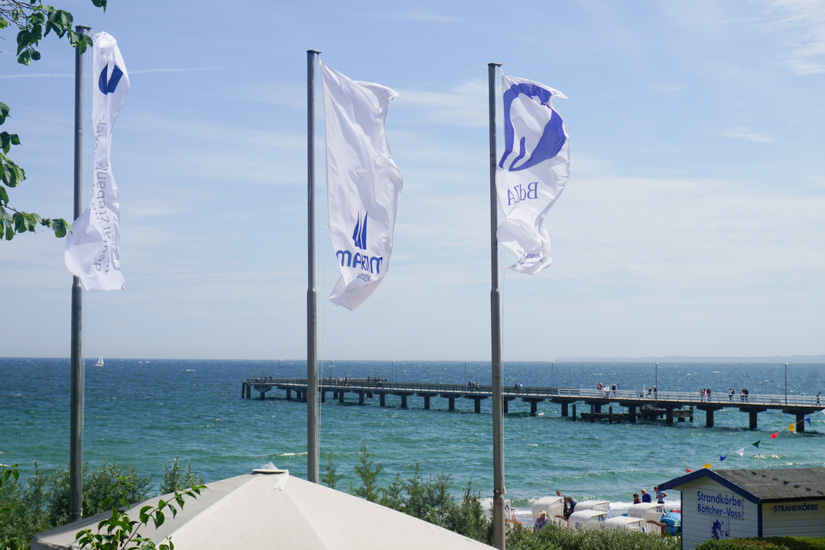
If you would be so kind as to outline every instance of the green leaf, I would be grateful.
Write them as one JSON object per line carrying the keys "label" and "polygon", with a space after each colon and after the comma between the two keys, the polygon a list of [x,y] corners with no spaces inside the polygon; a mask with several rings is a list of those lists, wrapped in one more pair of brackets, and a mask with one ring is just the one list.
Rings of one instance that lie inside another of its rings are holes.
{"label": "green leaf", "polygon": [[10,108],[5,103],[1,102],[0,103],[0,124],[4,123],[6,118],[9,116]]}
{"label": "green leaf", "polygon": [[14,231],[12,226],[7,224],[5,228],[5,239],[8,241],[12,240],[12,239],[14,235]]}
{"label": "green leaf", "polygon": [[9,200],[9,197],[5,188],[6,187],[0,186],[0,205],[8,204]]}
{"label": "green leaf", "polygon": [[159,510],[156,514],[154,518],[154,524],[156,528],[160,526],[164,523],[165,519],[165,517],[163,513]]}
{"label": "green leaf", "polygon": [[31,61],[31,54],[27,49],[20,54],[18,56],[18,63],[25,65],[30,65]]}
{"label": "green leaf", "polygon": [[107,5],[107,0],[92,0],[93,5],[97,7],[102,7],[104,11],[105,12]]}

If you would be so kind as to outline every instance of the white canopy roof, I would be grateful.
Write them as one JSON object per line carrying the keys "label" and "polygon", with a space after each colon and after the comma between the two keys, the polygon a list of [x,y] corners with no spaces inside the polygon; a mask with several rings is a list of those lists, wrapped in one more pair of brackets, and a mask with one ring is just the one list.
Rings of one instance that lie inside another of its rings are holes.
{"label": "white canopy roof", "polygon": [[[489,546],[407,515],[341,492],[282,473],[253,473],[210,483],[196,499],[187,499],[184,509],[174,518],[166,513],[166,522],[157,529],[146,527],[140,533],[158,543],[170,537],[177,550],[250,549],[320,550],[324,549],[353,550],[385,549],[404,550],[422,549],[489,550]],[[44,550],[78,548],[74,544],[76,532],[88,527],[95,529],[98,523],[111,514],[104,513],[36,535],[32,544],[32,550]],[[159,499],[170,500],[169,494],[132,506],[129,516],[137,519],[140,508],[145,505],[156,505]]]}

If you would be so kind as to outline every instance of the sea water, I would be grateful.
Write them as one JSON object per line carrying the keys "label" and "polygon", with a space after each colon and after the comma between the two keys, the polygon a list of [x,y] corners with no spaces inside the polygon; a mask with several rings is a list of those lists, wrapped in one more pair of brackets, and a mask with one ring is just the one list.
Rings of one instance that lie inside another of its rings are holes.
{"label": "sea water", "polygon": [[[265,400],[241,398],[241,385],[249,376],[306,377],[304,361],[147,360],[107,359],[104,367],[86,366],[83,459],[96,466],[104,460],[134,465],[140,475],[153,475],[156,484],[176,456],[208,482],[245,473],[269,461],[299,477],[306,477],[306,405],[273,390]],[[580,422],[561,417],[559,404],[539,403],[537,417],[530,416],[529,404],[514,399],[503,422],[506,494],[516,508],[529,508],[531,501],[559,490],[578,499],[596,498],[625,503],[642,488],[647,489],[710,463],[712,468],[764,468],[825,465],[825,414],[813,413],[803,435],[786,429],[796,418],[778,411],[760,412],[758,430],[748,430],[748,415],[731,408],[715,412],[715,428],[705,428],[704,412],[696,411],[694,422],[617,424]],[[456,411],[448,411],[447,399],[432,398],[430,410],[424,410],[422,397],[409,397],[407,409],[401,409],[399,397],[387,396],[386,407],[378,407],[378,396],[359,407],[356,394],[348,394],[343,405],[329,395],[320,408],[319,427],[322,476],[329,456],[342,479],[339,489],[358,482],[354,473],[363,441],[375,464],[383,464],[382,480],[386,485],[399,473],[404,480],[412,475],[417,464],[422,475],[450,474],[456,496],[469,482],[485,496],[491,496],[493,479],[490,399],[483,401],[480,415],[475,413],[472,400],[456,399]],[[18,463],[23,477],[33,472],[33,463],[46,470],[69,464],[70,368],[69,359],[32,359],[0,358],[0,463]],[[511,362],[503,365],[505,387],[515,385],[594,389],[598,382],[641,391],[657,383],[660,391],[696,391],[709,386],[719,395],[746,387],[751,395],[785,393],[784,364],[660,363],[657,370],[652,363],[542,362]],[[398,382],[491,383],[489,362],[325,361],[320,364],[320,377],[380,377]],[[825,364],[791,364],[787,369],[789,395],[813,395],[825,387]],[[670,504],[678,504],[678,493],[667,496]]]}

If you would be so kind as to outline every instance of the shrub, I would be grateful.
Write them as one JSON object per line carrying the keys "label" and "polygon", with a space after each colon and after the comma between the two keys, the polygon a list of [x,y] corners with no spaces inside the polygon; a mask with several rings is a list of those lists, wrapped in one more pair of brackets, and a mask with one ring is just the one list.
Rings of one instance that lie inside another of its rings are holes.
{"label": "shrub", "polygon": [[825,539],[821,538],[801,537],[762,537],[764,538],[731,539],[719,541],[708,541],[698,546],[696,550],[825,550]]}

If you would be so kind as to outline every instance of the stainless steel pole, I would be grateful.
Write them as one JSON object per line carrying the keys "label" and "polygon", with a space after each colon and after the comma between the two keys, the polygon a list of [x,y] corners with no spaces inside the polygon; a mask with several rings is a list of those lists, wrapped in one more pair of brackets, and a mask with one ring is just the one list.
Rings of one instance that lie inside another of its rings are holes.
{"label": "stainless steel pole", "polygon": [[315,57],[320,51],[307,50],[307,113],[308,139],[307,143],[308,159],[307,167],[308,177],[308,279],[307,302],[307,458],[307,480],[318,484],[319,476],[319,461],[318,408],[317,391],[318,387],[317,374],[317,298],[315,284],[315,204],[314,189],[315,185],[314,130],[314,73]]}
{"label": "stainless steel pole", "polygon": [[[82,518],[82,498],[83,436],[85,393],[85,374],[82,349],[82,317],[83,289],[79,278],[75,276],[72,282],[71,317],[71,383],[70,408],[71,412],[70,425],[70,500],[69,521],[73,522]],[[75,221],[83,211],[82,199],[83,97],[83,56],[76,48],[75,66],[74,160],[74,196],[73,213]],[[76,32],[84,33],[92,29],[84,26],[76,26]]]}
{"label": "stainless steel pole", "polygon": [[490,213],[491,235],[491,314],[493,425],[493,456],[494,478],[493,517],[493,543],[496,548],[505,550],[505,498],[506,490],[504,482],[504,451],[502,427],[502,382],[500,296],[498,284],[498,245],[496,233],[497,227],[497,210],[498,206],[495,182],[496,168],[496,148],[495,69],[501,65],[497,63],[488,63],[489,122],[490,152]]}

